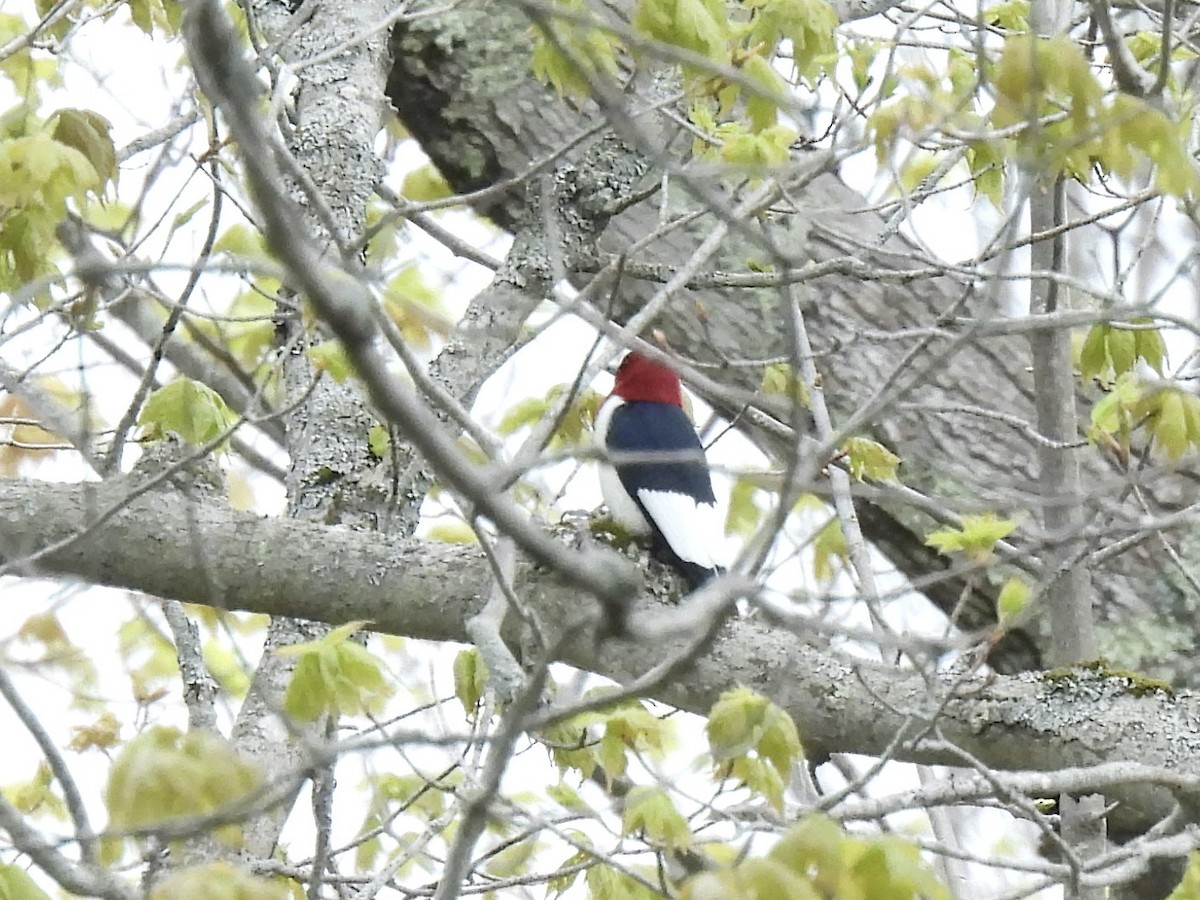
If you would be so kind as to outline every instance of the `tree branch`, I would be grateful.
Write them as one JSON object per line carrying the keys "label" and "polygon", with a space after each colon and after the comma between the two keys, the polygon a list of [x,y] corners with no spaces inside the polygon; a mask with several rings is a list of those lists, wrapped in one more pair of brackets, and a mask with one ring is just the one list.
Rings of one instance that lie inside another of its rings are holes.
{"label": "tree branch", "polygon": [[[366,619],[378,631],[434,641],[467,641],[465,622],[482,608],[493,573],[479,548],[399,539],[288,520],[265,519],[210,504],[195,504],[175,492],[141,494],[97,528],[89,530],[90,509],[107,509],[128,487],[118,482],[71,486],[6,481],[0,493],[0,563],[19,563],[19,557],[82,533],[81,537],[38,559],[41,574],[127,588],[187,602],[213,605],[209,585],[217,587],[226,609],[308,618],[333,623]],[[798,636],[751,617],[727,623],[685,677],[658,686],[653,696],[681,709],[705,715],[722,692],[738,684],[753,685],[794,717],[812,759],[837,751],[879,755],[896,735],[936,713],[941,735],[995,769],[1055,769],[1134,759],[1191,777],[1200,773],[1200,697],[1185,692],[1174,695],[1152,684],[1090,670],[965,680],[903,672],[819,650]],[[592,627],[578,626],[563,647],[562,660],[626,684],[635,681],[690,640],[685,636],[601,640]],[[515,582],[533,614],[546,623],[579,623],[579,590],[536,566],[518,564]],[[1147,825],[1170,813],[1171,789],[1141,786],[1109,793],[1119,804],[1113,816],[1123,830]],[[917,738],[900,742],[894,758],[930,763],[961,764],[961,757]],[[671,601],[643,595],[636,609],[687,614]]]}

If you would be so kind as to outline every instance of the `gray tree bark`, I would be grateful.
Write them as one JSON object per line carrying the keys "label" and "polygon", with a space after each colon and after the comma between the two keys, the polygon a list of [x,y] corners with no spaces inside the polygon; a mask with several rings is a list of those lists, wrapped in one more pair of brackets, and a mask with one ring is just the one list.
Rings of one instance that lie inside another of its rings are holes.
{"label": "gray tree bark", "polygon": [[[990,677],[930,676],[832,653],[779,625],[752,617],[730,621],[688,670],[654,688],[653,696],[675,707],[705,716],[722,692],[742,683],[764,693],[794,718],[810,761],[841,751],[926,763],[964,765],[963,750],[995,770],[1069,770],[1058,782],[1049,774],[1020,781],[1030,796],[1101,789],[1119,804],[1110,818],[1118,832],[1138,833],[1181,803],[1185,812],[1200,801],[1200,696],[1102,668]],[[19,564],[21,572],[115,586],[191,603],[334,623],[366,619],[376,631],[435,641],[468,641],[466,622],[481,609],[492,574],[479,548],[325,527],[293,519],[266,519],[163,489],[130,496],[137,480],[122,479],[101,484],[57,485],[12,482],[0,494],[0,568]],[[573,630],[561,659],[628,685],[689,644],[690,635],[650,636],[649,628],[694,620],[695,612],[673,600],[678,583],[658,566],[649,567],[649,585],[633,606],[630,639],[601,639],[595,629],[599,616],[581,606],[579,590],[538,567],[521,563],[515,580],[521,595],[542,622]],[[521,635],[510,622],[510,646],[521,647]],[[1110,770],[1071,771],[1111,763]],[[937,736],[925,727],[936,717]]]}

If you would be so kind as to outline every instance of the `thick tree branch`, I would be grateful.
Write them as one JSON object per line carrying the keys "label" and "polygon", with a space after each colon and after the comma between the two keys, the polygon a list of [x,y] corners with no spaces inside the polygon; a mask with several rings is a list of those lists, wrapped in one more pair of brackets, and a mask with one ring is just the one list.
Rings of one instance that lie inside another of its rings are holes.
{"label": "thick tree branch", "polygon": [[[39,559],[39,573],[132,589],[182,601],[212,605],[211,585],[219,591],[223,608],[336,622],[367,619],[377,631],[436,641],[467,641],[465,622],[482,608],[493,574],[479,548],[399,539],[288,520],[265,519],[210,504],[193,504],[177,492],[144,493],[96,529],[87,528],[93,513],[119,501],[129,486],[119,482],[68,486],[6,481],[0,491],[0,563],[18,563],[20,557],[77,534],[75,541]],[[997,770],[1053,769],[1133,760],[1189,776],[1200,775],[1200,698],[1186,691],[1174,695],[1128,678],[1093,672],[1058,672],[986,679],[927,678],[818,650],[804,639],[755,617],[726,624],[687,674],[654,691],[664,703],[705,715],[722,692],[737,684],[748,684],[768,695],[794,717],[812,759],[837,751],[880,755],[903,733],[896,758],[959,765],[962,758],[920,738],[935,712],[940,735]],[[625,683],[633,682],[690,638],[599,640],[593,628],[580,626],[564,646],[563,660]],[[517,566],[516,585],[533,613],[546,623],[579,623],[579,590],[534,565]],[[1169,813],[1173,799],[1169,788],[1139,786],[1126,792],[1114,786],[1108,794],[1120,802],[1113,816],[1123,829],[1145,826]],[[637,610],[677,610],[671,602],[642,596]]]}

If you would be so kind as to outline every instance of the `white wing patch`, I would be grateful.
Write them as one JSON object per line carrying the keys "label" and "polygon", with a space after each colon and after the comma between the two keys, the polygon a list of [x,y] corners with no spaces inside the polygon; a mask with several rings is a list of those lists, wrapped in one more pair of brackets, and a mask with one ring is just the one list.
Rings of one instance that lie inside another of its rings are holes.
{"label": "white wing patch", "polygon": [[715,551],[723,544],[723,527],[715,504],[697,502],[688,495],[676,492],[642,490],[637,493],[639,499],[673,551],[682,559],[705,568],[717,568],[720,564],[715,558]]}

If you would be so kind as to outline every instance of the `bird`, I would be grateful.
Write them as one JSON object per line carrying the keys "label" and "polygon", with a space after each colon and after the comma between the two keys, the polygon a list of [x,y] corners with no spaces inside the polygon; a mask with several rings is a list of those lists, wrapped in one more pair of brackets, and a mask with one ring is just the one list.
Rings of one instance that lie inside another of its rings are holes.
{"label": "bird", "polygon": [[[600,467],[600,489],[613,520],[633,536],[650,537],[653,555],[679,572],[694,591],[722,570],[714,556],[723,536],[710,474],[701,440],[684,410],[680,378],[671,368],[636,351],[627,354],[617,369],[613,390],[598,408],[594,429],[608,459]],[[665,458],[656,461],[653,455],[660,454]]]}

